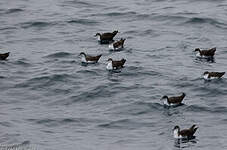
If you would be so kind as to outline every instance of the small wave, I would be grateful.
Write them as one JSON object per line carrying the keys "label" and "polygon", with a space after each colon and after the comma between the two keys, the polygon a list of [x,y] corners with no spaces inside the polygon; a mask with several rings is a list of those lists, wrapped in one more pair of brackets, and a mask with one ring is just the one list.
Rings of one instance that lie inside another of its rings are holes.
{"label": "small wave", "polygon": [[0,74],[0,79],[4,79],[8,77],[2,76]]}
{"label": "small wave", "polygon": [[71,0],[69,1],[63,1],[65,2],[61,5],[65,6],[78,7],[79,8],[84,7],[88,7],[88,8],[92,7],[96,7],[96,8],[101,6],[103,5],[99,5],[94,3],[81,1],[79,0]]}
{"label": "small wave", "polygon": [[78,122],[78,121],[72,118],[61,118],[51,119],[45,118],[47,119],[29,119],[26,121],[32,122],[36,124],[40,124],[50,127],[62,125],[71,123]]}
{"label": "small wave", "polygon": [[120,17],[125,16],[126,17],[127,16],[136,15],[137,13],[133,11],[128,11],[130,12],[117,12],[103,13],[92,14],[91,16],[101,16],[116,17]]}
{"label": "small wave", "polygon": [[20,59],[11,63],[15,64],[13,65],[17,65],[21,66],[28,67],[32,65],[31,63],[27,62],[29,60],[25,59]]}
{"label": "small wave", "polygon": [[119,128],[117,129],[122,128],[122,124],[127,123],[131,120],[127,119],[121,119],[123,120],[111,121],[110,123],[106,123],[98,125],[99,127],[108,128]]}
{"label": "small wave", "polygon": [[184,24],[209,24],[220,28],[224,28],[226,29],[227,24],[220,22],[215,19],[209,18],[194,17],[192,18],[190,18],[185,21]]}
{"label": "small wave", "polygon": [[119,119],[121,120],[111,121],[107,123],[99,124],[98,127],[112,129],[122,129],[126,130],[124,129],[129,130],[136,129],[148,126],[150,127],[154,125],[155,124],[157,123],[145,122],[138,121],[133,121],[129,119]]}
{"label": "small wave", "polygon": [[[33,90],[41,89],[44,90],[49,87],[58,83],[59,82],[65,82],[63,83],[70,81],[70,78],[72,78],[72,76],[67,74],[52,74],[54,75],[49,75],[38,77],[36,77],[29,79],[28,80],[21,83],[15,85],[15,88],[25,88],[29,87]],[[68,91],[63,91],[66,92]]]}
{"label": "small wave", "polygon": [[54,25],[57,23],[51,22],[37,21],[32,21],[30,22],[25,22],[20,24],[21,27],[27,29],[25,28],[30,28],[34,27],[38,28],[36,27],[40,28]]}
{"label": "small wave", "polygon": [[65,125],[68,124],[76,124],[78,126],[83,126],[89,123],[94,122],[99,122],[103,120],[96,119],[80,118],[51,118],[53,119],[47,118],[43,118],[41,119],[27,119],[27,121],[32,123],[37,124],[43,125],[48,127],[59,126]]}
{"label": "small wave", "polygon": [[212,107],[214,108],[208,107],[195,105],[191,105],[186,108],[187,111],[198,112],[203,112],[218,113],[226,113],[227,111],[227,107],[221,106],[223,107]]}
{"label": "small wave", "polygon": [[153,110],[162,110],[163,109],[163,105],[159,103],[155,103],[141,102],[137,102],[134,104],[139,105],[148,106],[149,107]]}
{"label": "small wave", "polygon": [[[94,76],[98,76],[99,75],[99,71],[95,70],[81,70],[77,71],[77,73],[86,74],[88,74]],[[97,64],[92,64],[95,65]]]}
{"label": "small wave", "polygon": [[12,127],[12,124],[9,122],[7,122],[3,121],[5,122],[0,122],[0,125],[6,127]]}
{"label": "small wave", "polygon": [[117,12],[113,12],[104,14],[104,15],[113,17],[116,16],[122,16],[133,15],[138,14],[136,12],[132,11],[128,12],[122,12],[124,13]]}
{"label": "small wave", "polygon": [[1,31],[6,30],[14,30],[18,28],[16,27],[2,27],[4,28],[0,28],[0,30],[3,30]]}
{"label": "small wave", "polygon": [[46,56],[43,57],[47,58],[62,58],[71,56],[73,54],[66,52],[58,52],[56,53],[50,54]]}
{"label": "small wave", "polygon": [[105,97],[109,97],[117,93],[116,91],[112,91],[108,90],[108,87],[106,86],[98,86],[94,88],[94,89],[82,92],[80,94],[73,96],[72,96],[68,99],[70,99],[70,102],[66,102],[67,104],[76,102],[81,101],[86,102],[91,100],[98,99],[100,97],[104,98]]}
{"label": "small wave", "polygon": [[25,10],[18,8],[11,8],[13,9],[8,9],[6,12],[6,14],[15,13],[21,12]]}
{"label": "small wave", "polygon": [[99,22],[93,20],[87,19],[73,19],[66,22],[70,24],[76,23],[75,24],[89,25],[95,25],[99,23]]}

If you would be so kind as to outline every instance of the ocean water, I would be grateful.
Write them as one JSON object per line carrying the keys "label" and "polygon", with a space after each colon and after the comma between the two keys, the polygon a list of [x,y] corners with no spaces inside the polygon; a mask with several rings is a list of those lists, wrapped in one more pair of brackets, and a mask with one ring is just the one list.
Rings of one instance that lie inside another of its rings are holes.
{"label": "ocean water", "polygon": [[[171,150],[179,149],[192,150],[220,150],[227,149],[227,77],[209,82],[203,80],[202,75],[204,71],[227,71],[227,0],[221,0],[143,0],[139,1],[135,0],[110,0],[106,1],[101,0],[0,0],[0,53],[11,52],[7,61],[0,61],[0,145],[7,145],[27,143],[40,150],[69,150],[73,149],[86,150]],[[94,35],[98,32],[110,32],[114,30],[120,31],[114,39],[126,38],[124,50],[118,52],[108,51],[108,45],[100,45]],[[177,143],[173,138],[172,129],[176,125],[186,129],[193,124],[197,124],[199,128],[196,133],[196,139],[187,142]],[[174,96],[182,93],[186,93],[183,106],[168,108],[164,107],[160,99],[163,95]],[[206,48],[217,47],[216,55],[214,62],[197,59],[193,50],[197,48]],[[106,70],[107,58],[116,59],[126,58],[125,68],[117,73],[111,73]],[[94,55],[103,54],[99,63],[86,66],[82,65],[78,56],[81,51]]]}

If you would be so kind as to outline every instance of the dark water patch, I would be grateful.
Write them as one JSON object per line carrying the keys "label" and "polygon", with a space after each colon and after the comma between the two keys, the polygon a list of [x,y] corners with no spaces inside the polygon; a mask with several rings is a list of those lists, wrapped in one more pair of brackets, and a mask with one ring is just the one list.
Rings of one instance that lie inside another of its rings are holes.
{"label": "dark water patch", "polygon": [[90,16],[99,16],[114,17],[130,17],[131,15],[131,17],[137,14],[137,13],[133,11],[128,11],[130,12],[116,12],[102,13],[93,14]]}
{"label": "dark water patch", "polygon": [[27,121],[32,122],[36,124],[40,124],[48,127],[52,127],[64,125],[72,123],[78,123],[78,120],[76,120],[72,118],[59,118],[51,119],[48,118],[44,119],[27,119]]}
{"label": "dark water patch", "polygon": [[[100,74],[100,70],[93,70],[95,69],[90,70],[86,69],[88,70],[80,70],[76,72],[78,73],[86,75],[84,74],[86,74],[94,76],[99,76]],[[94,64],[92,65],[96,65],[98,64]],[[93,64],[88,64],[91,65]],[[86,66],[88,66],[87,64]]]}
{"label": "dark water patch", "polygon": [[66,58],[73,55],[72,53],[66,52],[56,52],[58,53],[49,54],[46,56],[43,57],[45,58]]}
{"label": "dark water patch", "polygon": [[49,88],[51,88],[49,87],[55,85],[59,83],[64,83],[64,84],[71,81],[72,76],[68,74],[51,74],[53,75],[49,75],[38,77],[34,77],[23,82],[15,85],[15,88],[26,88],[30,87],[31,90],[45,90]]}
{"label": "dark water patch", "polygon": [[72,24],[78,24],[91,26],[99,24],[100,23],[94,20],[88,19],[73,19],[68,21],[67,22],[67,23]]}
{"label": "dark water patch", "polygon": [[[155,113],[163,110],[163,106],[159,103],[140,102],[134,102],[132,103],[123,105],[112,108],[110,111],[114,111],[115,114],[123,115],[128,116],[128,115],[132,116],[130,115],[137,116],[147,114],[154,113],[155,111]],[[142,100],[143,98],[144,100],[144,96],[140,96]]]}
{"label": "dark water patch", "polygon": [[123,68],[124,70],[121,75],[121,76],[125,76],[140,77],[146,77],[144,76],[152,77],[156,77],[154,76],[158,77],[162,76],[162,74],[156,71],[152,70],[148,70],[148,69],[144,67],[140,67],[139,65],[139,67],[133,66],[127,66]]}
{"label": "dark water patch", "polygon": [[62,3],[62,6],[67,6],[81,8],[90,8],[95,7],[95,8],[99,7],[103,7],[104,6],[97,3],[88,2],[84,1],[76,0],[70,0],[68,1],[64,1],[64,3]]}
{"label": "dark water patch", "polygon": [[194,112],[203,113],[201,112],[216,113],[227,113],[227,107],[221,106],[223,107],[207,107],[199,105],[191,105],[187,107],[186,106],[186,111]]}
{"label": "dark water patch", "polygon": [[42,119],[26,119],[26,121],[36,124],[38,124],[49,127],[53,128],[57,126],[64,126],[70,124],[72,124],[78,126],[83,127],[90,124],[90,123],[94,123],[99,122],[104,120],[97,119],[81,118],[51,118],[53,119],[48,118],[44,118]]}
{"label": "dark water patch", "polygon": [[188,20],[184,23],[186,24],[210,24],[216,26],[220,26],[221,28],[221,26],[226,28],[227,26],[227,24],[220,22],[218,20],[211,18],[204,18],[198,17],[195,17],[187,19]]}
{"label": "dark water patch", "polygon": [[[226,89],[220,87],[220,88],[217,87],[220,83],[219,84],[213,83],[206,81],[205,80],[205,84],[204,86],[200,86],[193,89],[195,91],[199,91],[200,94],[197,96],[201,96],[204,97],[202,96],[211,97],[215,97],[219,95],[226,95]],[[216,81],[217,83],[222,81]]]}
{"label": "dark water patch", "polygon": [[29,59],[22,58],[20,59],[19,59],[16,61],[14,61],[10,62],[14,65],[16,65],[24,67],[28,67],[32,66],[32,63],[27,60]]}
{"label": "dark water patch", "polygon": [[101,85],[102,86],[98,86],[90,90],[84,91],[79,93],[79,94],[72,96],[69,97],[68,100],[66,100],[64,105],[67,105],[79,102],[86,102],[91,101],[96,99],[97,101],[100,98],[110,98],[108,97],[113,96],[119,92],[115,91],[111,91],[111,88],[107,86]]}
{"label": "dark water patch", "polygon": [[117,16],[128,16],[138,14],[136,12],[132,11],[128,12],[121,12],[123,13],[118,12],[114,12],[103,14],[106,16],[114,17]]}
{"label": "dark water patch", "polygon": [[6,127],[12,127],[12,124],[8,122],[7,122],[3,121],[5,122],[0,122],[0,125]]}
{"label": "dark water patch", "polygon": [[1,76],[0,74],[0,79],[4,79],[8,77],[5,76]]}
{"label": "dark water patch", "polygon": [[131,130],[141,128],[145,126],[151,126],[151,123],[141,122],[136,122],[129,119],[119,119],[121,120],[111,121],[111,122],[98,125],[98,127],[110,129],[114,129],[127,130]]}
{"label": "dark water patch", "polygon": [[146,102],[135,102],[136,106],[137,105],[147,106],[151,108],[150,109],[158,111],[156,110],[161,111],[163,110],[163,105],[160,103],[152,103],[148,102],[150,103]]}
{"label": "dark water patch", "polygon": [[16,13],[23,12],[24,10],[25,9],[15,8],[10,8],[12,9],[7,9],[5,13],[7,14]]}
{"label": "dark water patch", "polygon": [[177,15],[167,15],[153,14],[151,18],[151,19],[155,19],[157,21],[172,21],[170,22],[175,23],[177,20],[178,22],[181,21],[188,19],[186,18],[188,17]]}
{"label": "dark water patch", "polygon": [[25,22],[20,24],[20,27],[25,29],[30,28],[39,28],[52,27],[52,26],[58,24],[56,22],[52,22],[38,21],[31,21],[29,22]]}
{"label": "dark water patch", "polygon": [[9,27],[11,26],[7,27],[0,27],[0,31],[9,31],[19,29],[16,27],[11,27],[13,26]]}

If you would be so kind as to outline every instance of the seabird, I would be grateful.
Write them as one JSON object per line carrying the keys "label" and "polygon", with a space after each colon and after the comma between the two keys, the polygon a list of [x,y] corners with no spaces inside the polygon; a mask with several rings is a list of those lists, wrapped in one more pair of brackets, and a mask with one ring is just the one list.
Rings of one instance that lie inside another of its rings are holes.
{"label": "seabird", "polygon": [[195,55],[198,57],[202,58],[206,58],[213,57],[215,55],[216,47],[206,50],[201,50],[198,48],[195,49],[195,53],[197,51],[199,52]]}
{"label": "seabird", "polygon": [[175,126],[173,130],[174,138],[178,139],[182,139],[185,138],[190,139],[194,137],[194,134],[198,128],[196,125],[192,125],[189,129],[180,130],[180,127],[179,126]]}
{"label": "seabird", "polygon": [[126,61],[126,59],[122,59],[117,61],[112,60],[112,58],[109,58],[108,61],[107,67],[106,65],[107,70],[113,70],[123,68]]}
{"label": "seabird", "polygon": [[5,59],[9,56],[10,52],[6,53],[0,54],[0,60],[7,60]]}
{"label": "seabird", "polygon": [[186,95],[185,93],[182,93],[182,95],[173,97],[169,97],[165,95],[166,96],[164,96],[160,99],[163,100],[164,99],[163,103],[165,103],[163,104],[169,106],[174,105],[178,105],[182,104],[182,102],[184,98]]}
{"label": "seabird", "polygon": [[95,56],[91,56],[86,54],[83,52],[81,52],[79,56],[81,57],[82,64],[83,63],[97,63],[100,58],[102,55]]}
{"label": "seabird", "polygon": [[121,49],[119,48],[124,48],[124,43],[126,39],[121,38],[119,41],[115,42],[113,42],[113,43],[109,45],[109,49],[116,50]]}
{"label": "seabird", "polygon": [[211,72],[205,71],[207,72],[204,72],[203,76],[205,80],[218,79],[222,77],[225,73],[226,72]]}
{"label": "seabird", "polygon": [[102,33],[98,33],[94,36],[97,36],[98,37],[98,41],[102,44],[109,44],[112,40],[113,42],[113,39],[118,32],[119,31],[114,31],[111,33],[109,32],[105,33],[100,34]]}

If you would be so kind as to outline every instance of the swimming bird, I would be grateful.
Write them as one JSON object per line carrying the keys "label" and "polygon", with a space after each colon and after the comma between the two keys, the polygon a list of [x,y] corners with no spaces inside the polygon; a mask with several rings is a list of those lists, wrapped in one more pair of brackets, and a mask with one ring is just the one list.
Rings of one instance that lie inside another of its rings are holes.
{"label": "swimming bird", "polygon": [[207,72],[204,72],[203,76],[205,80],[218,79],[222,77],[225,73],[226,72],[211,72],[205,71]]}
{"label": "swimming bird", "polygon": [[113,43],[109,45],[109,49],[116,50],[121,49],[119,48],[124,48],[124,43],[126,39],[121,38],[119,41],[115,42],[113,42]]}
{"label": "swimming bird", "polygon": [[166,95],[161,98],[161,100],[166,99],[163,101],[164,105],[168,105],[166,106],[176,105],[180,105],[181,104],[183,100],[186,95],[185,93],[182,93],[182,95],[173,97],[170,97],[166,96]]}
{"label": "swimming bird", "polygon": [[5,59],[9,56],[10,52],[6,53],[0,54],[0,60],[7,60]]}
{"label": "swimming bird", "polygon": [[97,36],[98,40],[101,44],[109,44],[112,40],[113,42],[113,39],[116,35],[118,33],[117,29],[115,32],[114,30],[111,34],[110,32],[104,33],[100,34],[102,33],[98,33],[94,36]]}
{"label": "swimming bird", "polygon": [[186,129],[180,130],[180,127],[179,126],[175,126],[173,130],[174,138],[178,139],[182,139],[185,138],[190,139],[194,137],[194,134],[198,128],[196,125],[192,125],[189,129]]}
{"label": "swimming bird", "polygon": [[215,47],[207,50],[201,50],[198,48],[195,49],[195,53],[197,51],[199,52],[195,55],[198,57],[202,58],[206,58],[209,57],[207,58],[212,57],[215,55],[216,47]]}
{"label": "swimming bird", "polygon": [[126,59],[117,60],[115,61],[111,59],[113,58],[109,58],[108,61],[107,67],[106,65],[107,70],[113,70],[123,68],[126,61]]}
{"label": "swimming bird", "polygon": [[79,56],[81,57],[82,64],[83,63],[97,63],[100,58],[102,55],[95,56],[91,56],[86,54],[83,52],[81,52]]}

